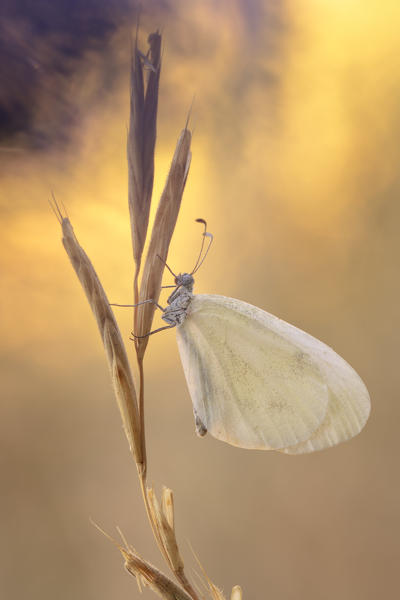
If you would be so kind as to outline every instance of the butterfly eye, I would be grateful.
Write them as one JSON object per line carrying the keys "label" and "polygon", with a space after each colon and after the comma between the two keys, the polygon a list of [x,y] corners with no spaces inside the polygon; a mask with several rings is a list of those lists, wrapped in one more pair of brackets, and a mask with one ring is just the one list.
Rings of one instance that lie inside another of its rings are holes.
{"label": "butterfly eye", "polygon": [[179,281],[178,283],[178,279],[179,278],[175,277],[175,281],[174,279],[176,285],[178,285]]}

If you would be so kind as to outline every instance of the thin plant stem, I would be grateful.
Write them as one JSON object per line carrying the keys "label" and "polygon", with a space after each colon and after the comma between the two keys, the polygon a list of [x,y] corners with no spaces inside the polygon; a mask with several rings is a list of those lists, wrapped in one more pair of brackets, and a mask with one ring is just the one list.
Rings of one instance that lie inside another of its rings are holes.
{"label": "thin plant stem", "polygon": [[143,357],[137,356],[137,359],[139,371],[139,400],[138,404],[140,424],[141,438],[142,462],[142,472],[146,478],[147,466],[146,439],[145,430],[144,398],[144,376],[143,361]]}
{"label": "thin plant stem", "polygon": [[[137,262],[134,277],[134,284],[133,288],[134,294],[134,304],[138,304],[139,300],[139,278],[140,268],[141,264]],[[134,310],[134,313],[133,330],[136,334],[137,332],[137,310]],[[137,344],[135,341],[135,346],[136,348]]]}

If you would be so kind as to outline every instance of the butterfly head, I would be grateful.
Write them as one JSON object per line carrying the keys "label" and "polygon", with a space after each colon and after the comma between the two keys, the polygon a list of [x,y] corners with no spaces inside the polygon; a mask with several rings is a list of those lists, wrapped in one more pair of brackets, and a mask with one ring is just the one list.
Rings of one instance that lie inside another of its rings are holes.
{"label": "butterfly head", "polygon": [[188,291],[192,292],[194,283],[194,279],[192,275],[188,273],[182,273],[184,274],[180,274],[175,277],[175,283],[177,287],[181,286],[186,288]]}

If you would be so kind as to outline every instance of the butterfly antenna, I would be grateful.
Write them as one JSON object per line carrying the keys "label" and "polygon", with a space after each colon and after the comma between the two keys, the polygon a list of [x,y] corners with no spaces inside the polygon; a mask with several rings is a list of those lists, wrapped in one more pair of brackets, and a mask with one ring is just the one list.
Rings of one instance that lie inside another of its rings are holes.
{"label": "butterfly antenna", "polygon": [[[192,276],[197,271],[203,263],[208,253],[210,248],[213,241],[213,235],[207,231],[207,222],[203,219],[196,219],[196,222],[202,223],[204,226],[203,238],[201,246],[199,255],[195,265],[191,273]],[[202,256],[203,251],[206,237],[210,238],[209,239],[209,243],[203,257]]]}
{"label": "butterfly antenna", "polygon": [[177,277],[173,271],[171,269],[166,262],[161,256],[157,254],[157,256],[169,271],[175,278]]}

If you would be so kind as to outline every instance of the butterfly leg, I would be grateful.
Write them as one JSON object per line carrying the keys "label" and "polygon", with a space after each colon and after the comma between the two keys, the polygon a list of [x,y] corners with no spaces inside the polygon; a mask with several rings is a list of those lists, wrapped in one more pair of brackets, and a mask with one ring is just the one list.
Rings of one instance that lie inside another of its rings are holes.
{"label": "butterfly leg", "polygon": [[152,299],[147,299],[149,300],[142,301],[136,304],[130,305],[126,304],[122,304],[110,303],[110,306],[125,307],[135,307],[148,303],[152,303],[158,308],[162,311],[164,312],[164,308],[154,300]]}
{"label": "butterfly leg", "polygon": [[174,324],[172,325],[167,325],[152,331],[142,336],[135,335],[132,331],[131,333],[132,337],[130,338],[133,342],[136,339],[140,339],[145,338],[156,333],[166,329],[174,328],[176,325]]}

